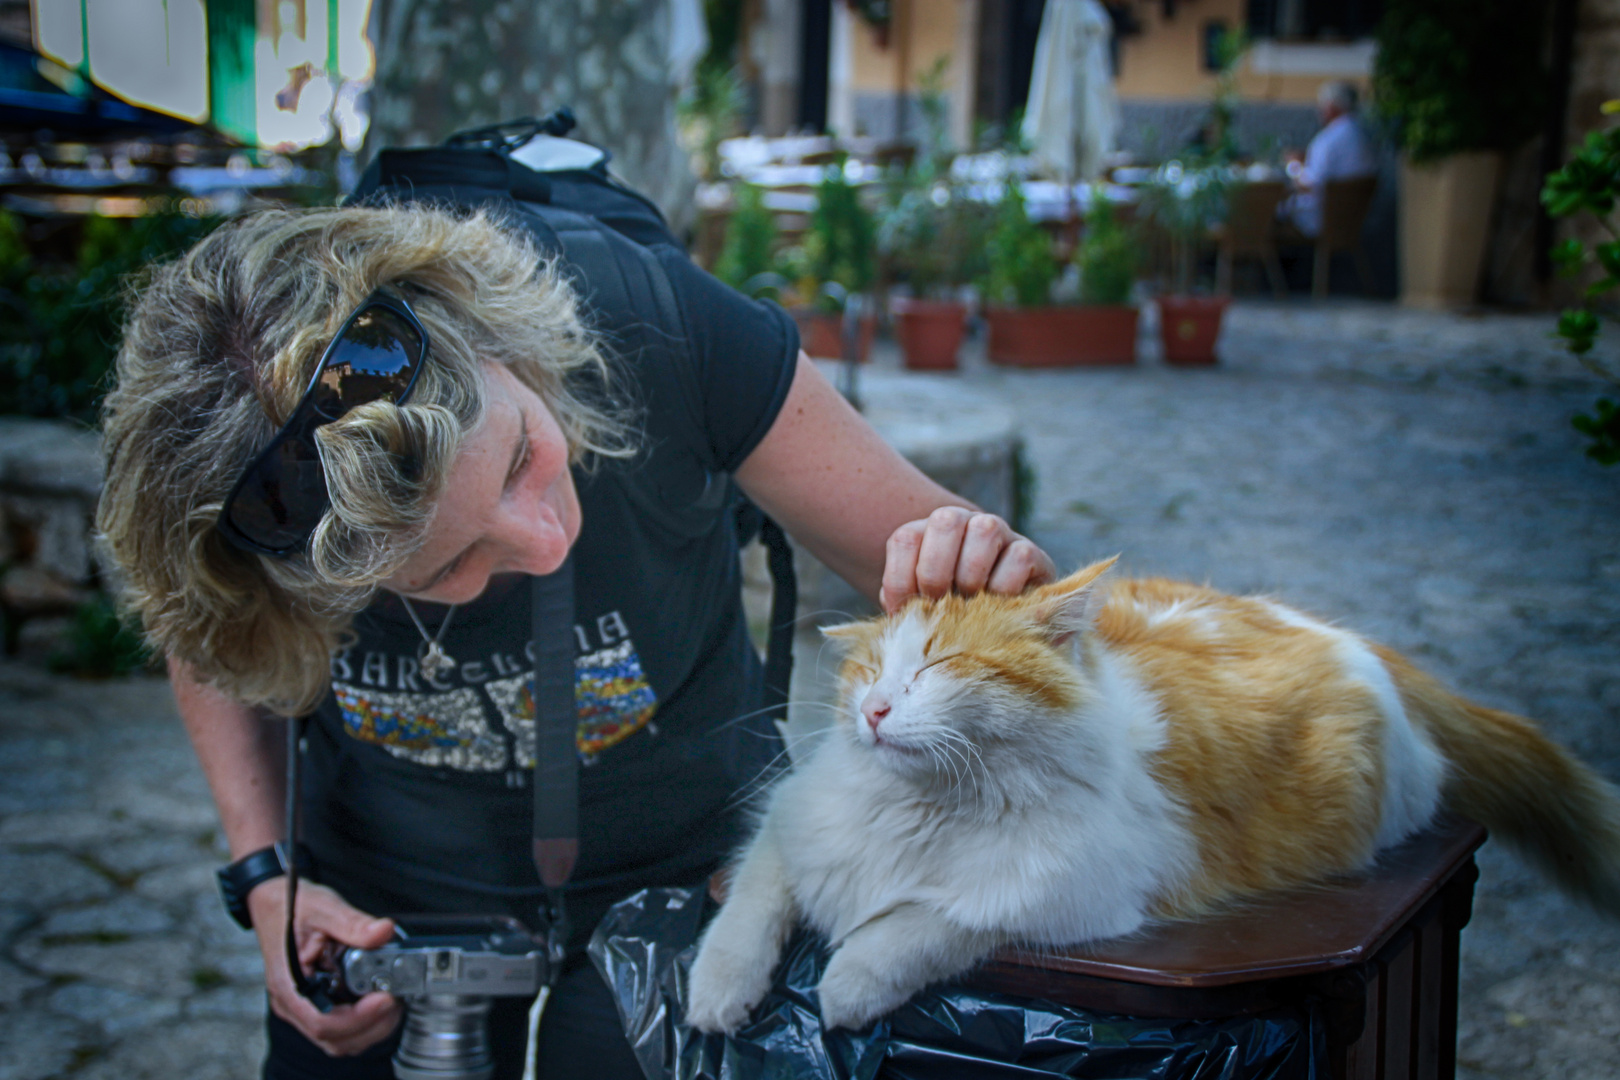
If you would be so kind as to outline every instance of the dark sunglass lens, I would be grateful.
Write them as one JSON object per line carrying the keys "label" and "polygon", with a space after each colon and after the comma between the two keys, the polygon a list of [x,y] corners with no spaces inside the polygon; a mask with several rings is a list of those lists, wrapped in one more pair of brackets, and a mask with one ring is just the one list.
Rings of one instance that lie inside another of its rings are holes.
{"label": "dark sunglass lens", "polygon": [[334,420],[355,406],[379,400],[397,400],[410,384],[423,357],[425,347],[422,335],[408,320],[388,308],[373,306],[358,314],[331,350],[315,391],[314,406],[328,419]]}
{"label": "dark sunglass lens", "polygon": [[283,437],[261,457],[230,509],[230,521],[237,530],[267,548],[285,549],[298,545],[318,520],[327,505],[325,480],[317,452],[300,437]]}

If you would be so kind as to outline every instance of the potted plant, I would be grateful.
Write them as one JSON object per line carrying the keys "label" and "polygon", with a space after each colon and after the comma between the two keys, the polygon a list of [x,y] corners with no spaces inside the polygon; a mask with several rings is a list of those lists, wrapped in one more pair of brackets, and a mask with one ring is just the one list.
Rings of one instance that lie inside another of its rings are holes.
{"label": "potted plant", "polygon": [[777,252],[778,232],[773,212],[764,204],[764,190],[755,184],[742,183],[735,188],[734,208],[729,218],[719,255],[714,265],[714,274],[720,280],[746,294],[752,294],[757,280],[777,269]]}
{"label": "potted plant", "polygon": [[984,276],[992,208],[970,198],[951,172],[953,153],[947,134],[948,99],[944,87],[949,58],[941,57],[919,79],[918,104],[923,131],[919,152],[911,166],[895,174],[879,233],[879,249],[885,257],[887,276],[906,290],[891,301],[895,332],[907,367],[917,369],[949,369],[957,367],[957,356],[966,332],[967,306],[961,297],[966,288]]}
{"label": "potted plant", "polygon": [[908,294],[895,297],[891,303],[896,333],[906,366],[915,369],[949,369],[957,367],[957,355],[966,333],[967,306],[960,297],[963,289],[984,275],[990,208],[970,200],[958,186],[943,180],[924,183],[908,182],[891,205],[880,227],[880,248],[888,259],[891,275],[908,288]]}
{"label": "potted plant", "polygon": [[1134,282],[1137,252],[1134,240],[1117,218],[1111,204],[1099,196],[1087,213],[1085,232],[1075,259],[1080,275],[1080,305],[1051,303],[1052,286],[1060,271],[1047,232],[1028,218],[1021,191],[1009,182],[989,246],[990,272],[984,286],[989,337],[989,358],[994,363],[1029,367],[1124,364],[1134,363],[1138,310],[1128,303]]}
{"label": "potted plant", "polygon": [[1402,303],[1423,308],[1472,304],[1477,296],[1504,152],[1536,134],[1544,106],[1547,79],[1541,49],[1545,23],[1540,5],[1504,0],[1389,0],[1377,31],[1378,52],[1372,83],[1376,112],[1390,122],[1395,142],[1402,152],[1399,207]]}
{"label": "potted plant", "polygon": [[1217,362],[1215,347],[1229,297],[1193,293],[1195,264],[1199,242],[1225,216],[1233,168],[1217,161],[1192,159],[1186,162],[1172,160],[1159,168],[1144,193],[1142,208],[1170,238],[1174,288],[1157,298],[1165,362],[1175,365],[1205,365]]}
{"label": "potted plant", "polygon": [[[803,348],[811,356],[842,357],[843,313],[847,295],[869,291],[875,275],[876,225],[872,214],[862,203],[858,189],[848,179],[843,156],[826,168],[817,189],[817,203],[799,249],[789,255],[788,274],[799,302],[792,311],[799,326]],[[864,362],[868,357],[876,325],[875,317],[869,314],[862,318],[857,341],[857,360]]]}

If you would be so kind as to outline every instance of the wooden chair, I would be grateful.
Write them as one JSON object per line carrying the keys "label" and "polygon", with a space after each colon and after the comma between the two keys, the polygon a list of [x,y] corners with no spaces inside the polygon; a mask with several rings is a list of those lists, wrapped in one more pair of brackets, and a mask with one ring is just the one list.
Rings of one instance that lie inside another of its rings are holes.
{"label": "wooden chair", "polygon": [[1287,185],[1282,181],[1258,181],[1235,186],[1230,195],[1227,220],[1212,231],[1217,243],[1217,293],[1231,294],[1233,262],[1238,258],[1257,258],[1263,263],[1272,292],[1279,300],[1286,296],[1286,287],[1276,245],[1277,207],[1287,195]]}
{"label": "wooden chair", "polygon": [[1338,251],[1347,251],[1353,256],[1362,292],[1370,292],[1372,287],[1371,268],[1361,242],[1362,227],[1374,197],[1378,181],[1376,176],[1326,181],[1321,194],[1322,229],[1312,242],[1314,247],[1312,282],[1313,298],[1320,299],[1327,297],[1332,254]]}

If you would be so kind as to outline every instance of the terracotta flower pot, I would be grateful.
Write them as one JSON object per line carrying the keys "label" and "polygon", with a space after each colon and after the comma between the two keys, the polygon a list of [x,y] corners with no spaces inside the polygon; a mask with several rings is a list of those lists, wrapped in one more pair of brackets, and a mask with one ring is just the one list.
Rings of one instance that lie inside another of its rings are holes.
{"label": "terracotta flower pot", "polygon": [[954,301],[929,301],[898,297],[893,304],[896,335],[902,348],[905,367],[916,370],[948,370],[957,368],[957,354],[966,332],[966,306]]}
{"label": "terracotta flower pot", "polygon": [[[799,329],[802,348],[810,357],[824,359],[843,359],[842,331],[843,318],[841,314],[821,312],[806,308],[794,308],[791,313]],[[868,361],[877,325],[876,315],[866,315],[860,319],[856,345],[856,361],[863,363]]]}
{"label": "terracotta flower pot", "polygon": [[1217,362],[1215,348],[1224,312],[1229,302],[1227,297],[1164,296],[1159,298],[1160,330],[1166,362],[1175,365],[1210,365]]}
{"label": "terracotta flower pot", "polygon": [[1026,308],[990,307],[984,312],[989,328],[988,359],[997,364],[1025,367],[1047,367],[1134,364],[1139,310],[1125,305],[1091,305]]}

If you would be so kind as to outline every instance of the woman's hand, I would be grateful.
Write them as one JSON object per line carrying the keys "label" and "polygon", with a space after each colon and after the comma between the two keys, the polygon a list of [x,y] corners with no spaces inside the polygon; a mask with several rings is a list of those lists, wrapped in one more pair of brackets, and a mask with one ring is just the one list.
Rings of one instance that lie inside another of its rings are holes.
{"label": "woman's hand", "polygon": [[819,373],[812,362],[801,353],[793,385],[773,427],[734,475],[747,494],[833,572],[891,612],[912,595],[939,596],[949,591],[1012,593],[1055,578],[1055,568],[1046,554],[996,516],[982,513],[932,480],[890,447]]}
{"label": "woman's hand", "polygon": [[[267,985],[272,1011],[331,1056],[355,1055],[391,1035],[404,1010],[398,999],[380,991],[368,994],[355,1003],[336,1006],[324,1015],[297,992],[288,968],[285,944],[286,881],[278,878],[260,884],[249,895],[247,901],[264,960]],[[375,918],[352,907],[328,887],[300,882],[294,931],[300,958],[307,973],[329,943],[371,949],[385,944],[395,932],[392,920]]]}
{"label": "woman's hand", "polygon": [[1008,595],[1057,579],[1053,561],[1031,541],[1014,532],[1004,520],[995,515],[947,505],[934,510],[926,519],[912,521],[898,527],[888,538],[880,598],[884,611],[893,613],[913,594],[937,599],[951,591],[970,596],[983,590]]}

